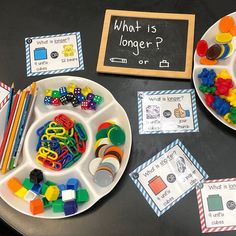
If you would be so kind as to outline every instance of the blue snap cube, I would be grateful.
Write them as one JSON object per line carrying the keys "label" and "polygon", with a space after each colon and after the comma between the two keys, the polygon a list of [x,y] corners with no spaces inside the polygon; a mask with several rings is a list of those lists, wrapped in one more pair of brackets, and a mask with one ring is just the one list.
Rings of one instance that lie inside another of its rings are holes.
{"label": "blue snap cube", "polygon": [[60,184],[59,186],[58,184],[59,191],[60,189],[59,197],[62,197],[62,191],[65,190],[66,190],[66,186],[64,184]]}
{"label": "blue snap cube", "polygon": [[78,209],[78,204],[77,206],[76,200],[70,200],[72,201],[68,201],[64,202],[64,212],[66,216],[69,215],[75,214],[76,213]]}
{"label": "blue snap cube", "polygon": [[34,60],[43,60],[47,59],[47,49],[43,47],[39,48],[36,48],[34,51]]}
{"label": "blue snap cube", "polygon": [[78,179],[74,178],[70,178],[67,182],[66,185],[67,189],[77,190],[77,189],[81,187],[81,185]]}
{"label": "blue snap cube", "polygon": [[32,188],[31,187],[31,191],[32,191],[38,195],[40,194],[42,188],[42,184],[34,184]]}

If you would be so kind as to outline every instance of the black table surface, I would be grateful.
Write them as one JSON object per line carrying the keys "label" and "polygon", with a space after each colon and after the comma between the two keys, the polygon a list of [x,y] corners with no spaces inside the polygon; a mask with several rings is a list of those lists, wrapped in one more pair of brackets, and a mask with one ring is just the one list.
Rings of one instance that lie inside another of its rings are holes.
{"label": "black table surface", "polygon": [[[176,235],[187,236],[201,235],[200,223],[195,191],[194,190],[163,215],[158,218],[131,180],[128,174],[138,166],[147,160],[174,140],[179,138],[207,172],[211,179],[236,177],[235,170],[236,158],[235,132],[222,124],[212,116],[197,97],[197,104],[200,132],[195,133],[148,135],[138,135],[137,102],[136,94],[138,90],[157,90],[194,88],[192,80],[177,80],[173,79],[137,77],[102,74],[96,73],[96,67],[105,9],[113,9],[158,12],[183,13],[191,13],[196,15],[194,46],[206,30],[221,17],[234,11],[236,5],[235,0],[216,1],[208,0],[124,0],[115,1],[107,0],[71,0],[63,1],[59,0],[35,1],[30,0],[20,1],[10,1],[1,1],[0,27],[1,31],[0,36],[0,80],[9,85],[14,81],[16,89],[23,89],[33,81],[45,78],[45,76],[26,78],[24,39],[29,36],[35,36],[81,31],[83,52],[85,65],[85,70],[67,74],[89,78],[108,88],[127,113],[131,123],[133,139],[132,149],[128,165],[121,179],[112,192],[103,198],[87,211],[74,217],[58,220],[49,220],[33,218],[22,214],[13,209],[0,199],[0,216],[2,220],[0,224],[0,235],[32,235],[36,236],[65,235],[150,235],[172,236]],[[215,233],[215,235],[236,235],[235,231],[224,233]]]}

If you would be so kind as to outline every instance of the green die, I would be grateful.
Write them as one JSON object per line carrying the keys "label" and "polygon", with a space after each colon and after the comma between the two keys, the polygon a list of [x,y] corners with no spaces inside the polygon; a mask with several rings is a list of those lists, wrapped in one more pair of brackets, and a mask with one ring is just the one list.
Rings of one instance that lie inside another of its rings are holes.
{"label": "green die", "polygon": [[60,98],[60,92],[57,90],[53,90],[52,93],[52,97],[55,98]]}
{"label": "green die", "polygon": [[95,95],[93,99],[93,103],[94,102],[99,105],[100,104],[102,103],[103,99],[101,96],[97,95]]}
{"label": "green die", "polygon": [[87,202],[89,199],[89,195],[87,190],[82,188],[81,188],[77,190],[76,193],[76,201],[78,204],[81,203]]}
{"label": "green die", "polygon": [[30,180],[29,178],[25,178],[22,184],[27,190],[30,190],[33,186],[34,185]]}
{"label": "green die", "polygon": [[64,212],[64,201],[63,203],[62,199],[59,199],[55,201],[52,203],[53,212],[55,213]]}
{"label": "green die", "polygon": [[48,208],[52,206],[52,202],[50,202],[45,198],[47,197],[43,197],[42,199],[44,206],[44,208]]}

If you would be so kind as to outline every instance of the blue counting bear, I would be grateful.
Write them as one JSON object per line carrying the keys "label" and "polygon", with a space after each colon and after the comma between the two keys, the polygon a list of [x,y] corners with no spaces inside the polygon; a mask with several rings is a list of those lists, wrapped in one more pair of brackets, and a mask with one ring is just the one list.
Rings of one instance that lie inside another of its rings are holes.
{"label": "blue counting bear", "polygon": [[201,84],[209,87],[213,86],[215,81],[216,74],[214,70],[213,69],[209,70],[205,68],[200,72],[202,73],[198,74],[198,78],[200,78],[201,82]]}
{"label": "blue counting bear", "polygon": [[230,111],[230,105],[227,101],[223,99],[218,96],[214,96],[214,99],[215,97],[213,104],[212,102],[212,106],[216,111],[219,115],[223,116]]}

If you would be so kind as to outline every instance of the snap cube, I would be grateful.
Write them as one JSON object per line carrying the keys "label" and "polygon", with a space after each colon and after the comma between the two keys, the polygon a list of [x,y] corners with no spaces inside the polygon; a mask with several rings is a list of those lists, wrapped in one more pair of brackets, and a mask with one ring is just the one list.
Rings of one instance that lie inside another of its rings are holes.
{"label": "snap cube", "polygon": [[75,190],[69,189],[67,190],[63,190],[62,193],[62,199],[64,202],[72,200],[74,200],[76,196],[75,194]]}
{"label": "snap cube", "polygon": [[35,199],[31,201],[30,202],[30,210],[33,215],[42,213],[44,210],[44,206],[42,200],[37,198],[38,199]]}
{"label": "snap cube", "polygon": [[52,208],[54,213],[57,213],[65,211],[64,210],[64,201],[63,203],[62,199],[59,199],[55,201],[52,203]]}
{"label": "snap cube", "polygon": [[45,194],[46,199],[49,201],[53,201],[57,200],[60,192],[59,188],[56,186],[49,186],[46,191]]}
{"label": "snap cube", "polygon": [[22,188],[22,185],[19,179],[15,177],[10,178],[7,182],[7,185],[12,192],[14,193],[18,191],[18,190]]}
{"label": "snap cube", "polygon": [[79,203],[84,203],[88,201],[89,199],[89,195],[87,190],[82,188],[81,188],[77,190],[76,193],[76,201],[79,205]]}
{"label": "snap cube", "polygon": [[66,190],[66,186],[64,184],[60,184],[59,186],[58,184],[59,191],[60,189],[59,197],[62,197],[62,191],[65,190]]}
{"label": "snap cube", "polygon": [[43,196],[42,200],[44,207],[44,208],[48,208],[52,206],[52,202],[48,201],[45,196],[44,198]]}
{"label": "snap cube", "polygon": [[34,185],[30,180],[29,178],[25,178],[22,184],[26,189],[30,190],[33,186]]}
{"label": "snap cube", "polygon": [[24,199],[25,196],[28,190],[26,188],[22,187],[16,192],[15,193],[16,195],[21,198]]}
{"label": "snap cube", "polygon": [[52,97],[50,96],[45,96],[44,100],[44,104],[47,105],[51,105],[52,103]]}
{"label": "snap cube", "polygon": [[43,182],[43,173],[42,171],[38,169],[35,169],[31,171],[30,174],[30,181],[35,184],[39,184],[42,180]]}
{"label": "snap cube", "polygon": [[32,188],[31,189],[34,193],[39,194],[40,194],[42,188],[42,184],[34,184]]}
{"label": "snap cube", "polygon": [[71,178],[67,181],[66,185],[67,189],[77,190],[80,186],[81,187],[79,180],[75,178]]}
{"label": "snap cube", "polygon": [[78,208],[77,204],[75,200],[70,200],[72,201],[68,201],[64,203],[64,211],[65,215],[71,215],[77,212]]}
{"label": "snap cube", "polygon": [[28,190],[25,195],[24,197],[24,201],[25,199],[28,203],[29,202],[37,198],[37,194],[30,190]]}

